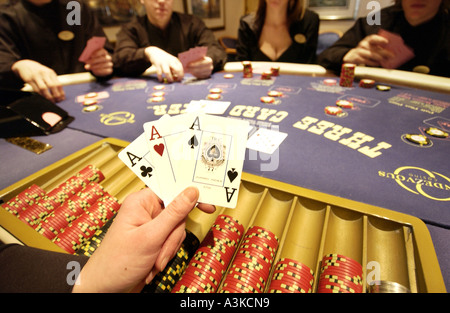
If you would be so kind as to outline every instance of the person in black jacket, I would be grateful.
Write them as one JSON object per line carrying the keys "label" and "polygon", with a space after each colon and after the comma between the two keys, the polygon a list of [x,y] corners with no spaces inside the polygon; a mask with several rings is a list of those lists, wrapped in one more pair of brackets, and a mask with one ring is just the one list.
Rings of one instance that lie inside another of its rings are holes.
{"label": "person in black jacket", "polygon": [[384,48],[388,42],[386,38],[378,35],[379,30],[382,29],[400,35],[404,41],[414,52],[414,57],[397,68],[401,70],[411,71],[420,69],[433,75],[450,77],[450,19],[449,14],[450,0],[396,0],[395,4],[380,11],[380,25],[369,23],[366,18],[359,18],[351,28],[334,44],[319,55],[318,60],[319,64],[332,71],[339,73],[342,63],[351,63],[379,67],[382,61],[394,57],[393,53]]}
{"label": "person in black jacket", "polygon": [[184,70],[180,60],[176,57],[180,53],[199,46],[204,46],[208,47],[207,55],[202,60],[191,62],[185,70],[197,78],[201,79],[209,77],[213,71],[221,70],[225,64],[227,56],[225,50],[220,46],[213,33],[200,18],[193,15],[173,12],[173,0],[141,0],[146,10],[146,16],[140,16],[131,22],[123,26],[121,30],[117,35],[117,41],[114,56],[114,63],[117,74],[124,76],[136,76],[141,74],[151,66],[154,65],[159,80],[165,78],[170,82],[183,80]]}
{"label": "person in black jacket", "polygon": [[[185,229],[185,221],[187,216],[196,205],[199,197],[199,190],[194,187],[188,187],[182,192],[166,207],[150,188],[146,188],[128,195],[98,248],[94,252],[90,257],[48,251],[16,244],[0,245],[0,292],[112,292],[138,292],[166,267],[168,261],[174,257],[186,236]],[[197,204],[198,208],[207,213],[213,213],[216,209],[213,205],[205,204]]]}
{"label": "person in black jacket", "polygon": [[241,61],[269,61],[299,63],[316,63],[316,52],[318,40],[318,33],[320,20],[317,14],[305,8],[302,0],[284,0],[280,1],[264,0],[260,0],[258,6],[256,13],[249,14],[245,16],[241,17],[238,33],[237,51],[236,60]]}
{"label": "person in black jacket", "polygon": [[111,54],[113,50],[109,43],[105,44],[106,49],[97,50],[85,64],[78,60],[88,41],[92,36],[99,36],[106,37],[94,14],[84,2],[79,1],[80,8],[69,6],[70,0],[20,0],[13,4],[3,7],[0,12],[0,86],[4,88],[21,89],[25,83],[29,83],[37,93],[54,102],[65,100],[65,94],[61,84],[57,79],[57,75],[89,71],[99,79],[106,79],[110,77],[113,70]]}

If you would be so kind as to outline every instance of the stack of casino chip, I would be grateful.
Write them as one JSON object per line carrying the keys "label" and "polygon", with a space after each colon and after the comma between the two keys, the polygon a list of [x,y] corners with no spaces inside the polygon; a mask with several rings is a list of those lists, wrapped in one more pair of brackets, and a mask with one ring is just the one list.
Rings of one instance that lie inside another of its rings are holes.
{"label": "stack of casino chip", "polygon": [[37,202],[47,194],[42,188],[35,184],[33,184],[13,198],[6,202],[2,206],[5,210],[17,216],[18,216],[24,211]]}
{"label": "stack of casino chip", "polygon": [[242,62],[243,68],[243,77],[246,78],[252,78],[253,76],[253,74],[252,65],[250,61],[244,61]]}
{"label": "stack of casino chip", "polygon": [[174,258],[169,261],[164,270],[157,274],[153,279],[150,284],[145,286],[142,291],[144,293],[170,293],[178,281],[181,277],[188,265],[190,260],[197,249],[200,243],[197,237],[192,233],[188,230],[186,230],[186,237],[177,253]]}
{"label": "stack of casino chip", "polygon": [[338,254],[327,254],[322,259],[317,291],[319,293],[363,293],[363,283],[362,278],[363,272],[361,264],[351,258]]}
{"label": "stack of casino chip", "polygon": [[280,72],[280,67],[271,67],[271,76],[275,77],[279,76]]}
{"label": "stack of casino chip", "polygon": [[172,290],[173,293],[189,293],[202,292],[211,293],[216,292],[227,267],[231,261],[245,229],[237,220],[230,216],[221,214],[217,218],[197,250],[190,261],[183,275]]}
{"label": "stack of casino chip", "polygon": [[104,193],[103,187],[99,184],[95,182],[91,182],[89,185],[75,195],[71,197],[46,216],[38,225],[35,229],[44,236],[49,239],[53,239],[57,234],[63,230],[74,220],[99,199]]}
{"label": "stack of casino chip", "polygon": [[266,80],[270,80],[272,76],[272,72],[270,71],[264,71],[261,75],[261,79]]}
{"label": "stack of casino chip", "polygon": [[355,66],[354,64],[344,63],[341,68],[340,79],[340,86],[345,87],[352,87],[355,75]]}
{"label": "stack of casino chip", "polygon": [[263,293],[270,274],[270,272],[278,246],[278,238],[270,231],[258,226],[253,226],[247,230],[234,259],[224,279],[220,292],[225,293]]}
{"label": "stack of casino chip", "polygon": [[92,181],[98,182],[102,181],[104,177],[100,170],[93,166],[89,165],[75,175],[71,177],[57,187],[52,190],[42,197],[36,202],[18,215],[19,219],[28,224],[35,229],[43,219],[54,210],[61,205],[69,198],[77,193],[87,186]]}
{"label": "stack of casino chip", "polygon": [[314,281],[314,273],[309,267],[296,260],[287,258],[281,258],[276,264],[273,271],[269,288],[269,293],[311,293]]}
{"label": "stack of casino chip", "polygon": [[87,240],[85,240],[83,244],[79,247],[75,253],[77,255],[84,255],[90,257],[97,249],[100,245],[109,228],[113,222],[114,221],[114,217],[110,219],[103,225],[103,226],[94,233],[94,235]]}
{"label": "stack of casino chip", "polygon": [[93,236],[95,232],[108,222],[117,212],[120,208],[120,204],[118,203],[117,199],[105,192],[105,195],[99,199],[91,206],[73,221],[61,232],[52,239],[52,241],[66,251],[72,254],[75,254],[77,250],[81,247],[84,242]]}

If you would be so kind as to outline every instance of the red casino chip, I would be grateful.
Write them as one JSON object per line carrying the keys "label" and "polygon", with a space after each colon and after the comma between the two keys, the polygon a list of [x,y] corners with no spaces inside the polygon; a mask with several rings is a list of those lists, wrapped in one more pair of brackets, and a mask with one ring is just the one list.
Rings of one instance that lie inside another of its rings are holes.
{"label": "red casino chip", "polygon": [[351,258],[340,255],[325,255],[322,259],[322,261],[321,266],[337,264],[340,265],[350,268],[353,268],[358,271],[362,271],[362,267],[361,264]]}
{"label": "red casino chip", "polygon": [[330,106],[326,106],[324,110],[326,114],[336,116],[342,115],[343,113],[342,109],[340,107]]}
{"label": "red casino chip", "polygon": [[269,91],[268,91],[267,95],[270,97],[282,97],[283,95],[283,93],[279,91],[273,90]]}
{"label": "red casino chip", "polygon": [[314,276],[310,273],[309,269],[304,268],[286,267],[281,267],[283,268],[276,267],[274,271],[273,270],[273,275],[278,273],[288,275],[295,277],[300,277],[303,281],[303,279],[309,282],[314,281]]}
{"label": "red casino chip", "polygon": [[252,289],[256,291],[263,292],[265,287],[264,282],[260,277],[252,272],[242,271],[236,268],[229,271],[226,276],[224,282],[229,284],[232,286],[236,286],[237,284],[241,284],[246,287]]}
{"label": "red casino chip", "polygon": [[296,270],[301,273],[305,273],[310,275],[311,277],[315,276],[312,270],[307,266],[296,260],[288,258],[281,258],[277,263],[275,267],[275,269],[285,269]]}
{"label": "red casino chip", "polygon": [[224,91],[220,88],[211,88],[209,91],[210,94],[220,94]]}
{"label": "red casino chip", "polygon": [[350,288],[355,292],[358,293],[362,293],[363,289],[362,282],[357,281],[356,283],[355,281],[345,278],[346,277],[341,277],[337,275],[321,275],[320,279],[320,283],[323,284],[332,283],[344,285]]}
{"label": "red casino chip", "polygon": [[326,254],[321,261],[320,274],[318,284],[318,292],[345,292],[360,293],[363,291],[362,284],[362,275],[363,273],[361,264],[351,258],[338,254]]}
{"label": "red casino chip", "polygon": [[353,273],[361,275],[362,273],[362,267],[361,265],[357,265],[349,262],[336,261],[330,260],[322,260],[321,265],[321,271],[337,269],[340,270],[352,271]]}
{"label": "red casino chip", "polygon": [[157,97],[163,97],[165,96],[165,92],[163,91],[155,91],[157,92],[153,92],[151,96],[154,98]]}
{"label": "red casino chip", "polygon": [[275,77],[279,76],[280,72],[280,67],[276,66],[278,67],[271,67],[271,75]]}
{"label": "red casino chip", "polygon": [[165,90],[166,87],[163,85],[155,85],[153,88],[153,90],[160,91]]}
{"label": "red casino chip", "polygon": [[375,85],[375,81],[371,79],[361,79],[359,83],[359,87],[366,88],[373,88]]}
{"label": "red casino chip", "polygon": [[14,210],[14,214],[17,215],[24,211],[36,203],[46,195],[46,191],[37,185],[33,184],[18,194],[13,198],[8,201],[4,204],[2,206],[6,208],[11,208],[9,209]]}
{"label": "red casino chip", "polygon": [[349,109],[353,108],[354,106],[353,102],[346,100],[337,100],[336,103],[337,106],[342,108]]}
{"label": "red casino chip", "polygon": [[261,75],[261,79],[266,80],[270,80],[272,76],[272,72],[270,71],[264,71]]}
{"label": "red casino chip", "polygon": [[219,94],[208,94],[207,99],[212,100],[217,100],[221,99],[221,95]]}
{"label": "red casino chip", "polygon": [[312,288],[312,286],[309,281],[305,280],[304,278],[298,277],[298,278],[282,273],[277,273],[272,276],[272,278],[269,289],[270,288],[274,287],[273,286],[272,282],[275,283],[278,281],[286,283],[292,285],[296,285],[302,288],[303,290],[308,291]]}
{"label": "red casino chip", "polygon": [[335,79],[324,79],[323,82],[324,85],[329,86],[333,86],[337,85],[337,80]]}
{"label": "red casino chip", "polygon": [[272,290],[276,290],[279,291],[283,293],[308,293],[308,290],[306,290],[297,284],[290,282],[277,281],[273,281],[269,287],[269,293],[271,289]]}
{"label": "red casino chip", "polygon": [[152,97],[148,100],[149,102],[158,103],[162,102],[166,99],[162,96],[156,96]]}
{"label": "red casino chip", "polygon": [[260,101],[263,103],[274,103],[275,101],[276,100],[272,97],[268,96],[264,96],[260,98]]}

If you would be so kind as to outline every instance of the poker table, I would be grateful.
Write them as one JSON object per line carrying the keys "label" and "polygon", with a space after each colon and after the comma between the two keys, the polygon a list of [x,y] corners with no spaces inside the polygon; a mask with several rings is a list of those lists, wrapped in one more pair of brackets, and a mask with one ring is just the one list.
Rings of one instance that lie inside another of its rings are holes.
{"label": "poker table", "polygon": [[[224,109],[215,113],[225,117],[249,120],[249,139],[259,129],[267,129],[288,134],[272,154],[247,149],[243,170],[247,175],[278,185],[280,189],[292,186],[345,201],[414,216],[425,223],[432,239],[447,288],[450,286],[449,240],[450,214],[450,137],[444,134],[450,132],[450,79],[400,71],[357,67],[353,87],[340,87],[338,77],[333,76],[320,66],[310,65],[253,62],[253,77],[243,77],[242,63],[227,63],[224,71],[213,74],[209,79],[197,80],[187,74],[183,81],[169,84],[159,82],[151,69],[140,77],[112,79],[106,82],[97,82],[87,73],[62,76],[67,99],[57,104],[75,119],[60,133],[37,138],[52,143],[55,148],[38,156],[2,141],[1,167],[5,177],[2,181],[2,189],[98,140],[110,138],[131,142],[143,132],[143,124],[167,114],[173,116],[188,111],[192,100],[208,100],[227,104]],[[367,78],[375,80],[375,85],[388,86],[385,90],[359,87],[358,80]],[[274,67],[279,67],[279,75],[263,79],[262,74]],[[341,108],[336,104],[341,100],[351,101],[352,106]],[[221,89],[217,98],[210,98],[213,89]],[[267,100],[268,92],[278,91],[277,96]],[[84,101],[94,97],[94,105],[85,105]],[[433,129],[441,130],[437,136],[433,133]],[[337,114],[331,108],[340,108]],[[24,169],[10,172],[11,168]]]}

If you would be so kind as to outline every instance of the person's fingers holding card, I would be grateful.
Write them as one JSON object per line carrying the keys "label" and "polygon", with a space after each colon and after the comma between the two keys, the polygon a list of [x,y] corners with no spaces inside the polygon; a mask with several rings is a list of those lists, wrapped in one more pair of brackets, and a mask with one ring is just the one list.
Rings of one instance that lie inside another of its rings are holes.
{"label": "person's fingers holding card", "polygon": [[91,71],[94,75],[102,77],[103,76],[107,76],[113,74],[113,65],[112,58],[108,51],[103,48],[93,52],[90,58],[86,61],[85,68],[87,71]]}
{"label": "person's fingers holding card", "polygon": [[201,79],[207,78],[210,77],[213,70],[213,62],[211,58],[206,56],[201,59],[196,61],[194,61],[189,63],[186,68],[187,72],[191,73],[194,77]]}
{"label": "person's fingers holding card", "polygon": [[78,60],[81,62],[86,63],[91,57],[94,52],[103,48],[106,42],[106,37],[101,37],[95,36],[88,40],[85,48],[80,56]]}

